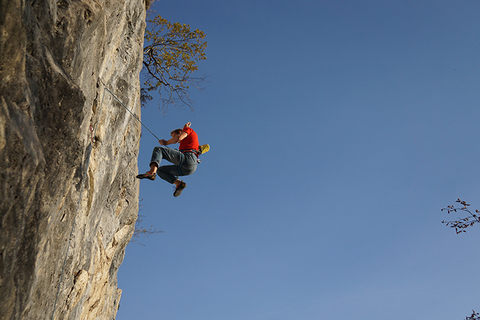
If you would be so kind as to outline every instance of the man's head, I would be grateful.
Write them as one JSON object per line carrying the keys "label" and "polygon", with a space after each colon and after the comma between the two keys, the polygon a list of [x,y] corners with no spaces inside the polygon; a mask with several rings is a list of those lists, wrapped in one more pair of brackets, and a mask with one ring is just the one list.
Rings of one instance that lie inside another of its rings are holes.
{"label": "man's head", "polygon": [[174,135],[178,135],[184,130],[180,129],[176,129],[172,131],[171,134],[172,138]]}

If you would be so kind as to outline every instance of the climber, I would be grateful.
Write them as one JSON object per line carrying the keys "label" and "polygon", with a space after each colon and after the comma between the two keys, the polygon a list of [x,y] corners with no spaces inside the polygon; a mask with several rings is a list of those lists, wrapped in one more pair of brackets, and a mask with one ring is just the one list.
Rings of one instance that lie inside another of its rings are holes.
{"label": "climber", "polygon": [[[187,122],[182,129],[176,129],[171,132],[171,139],[167,140],[163,139],[159,140],[160,146],[154,148],[150,164],[150,171],[137,175],[137,179],[144,179],[155,180],[157,174],[164,180],[175,185],[174,197],[178,197],[185,188],[187,184],[183,181],[178,179],[178,176],[184,176],[193,174],[197,167],[198,161],[198,156],[202,153],[208,152],[209,146],[207,145],[199,146],[198,137],[195,131],[190,128],[191,123]],[[179,150],[169,148],[164,146],[177,143],[180,143]],[[172,165],[160,166],[161,159],[164,159],[174,164]]]}

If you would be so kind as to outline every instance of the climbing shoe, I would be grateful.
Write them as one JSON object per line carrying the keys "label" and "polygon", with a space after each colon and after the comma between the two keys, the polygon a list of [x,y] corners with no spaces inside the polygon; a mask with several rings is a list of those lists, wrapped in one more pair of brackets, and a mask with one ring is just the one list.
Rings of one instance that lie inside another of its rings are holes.
{"label": "climbing shoe", "polygon": [[186,187],[186,183],[182,181],[181,181],[180,185],[178,185],[175,189],[174,193],[173,194],[174,197],[178,197]]}
{"label": "climbing shoe", "polygon": [[153,181],[154,179],[155,181],[156,175],[154,174],[152,174],[148,172],[146,173],[137,175],[136,177],[139,179],[145,179],[145,178]]}

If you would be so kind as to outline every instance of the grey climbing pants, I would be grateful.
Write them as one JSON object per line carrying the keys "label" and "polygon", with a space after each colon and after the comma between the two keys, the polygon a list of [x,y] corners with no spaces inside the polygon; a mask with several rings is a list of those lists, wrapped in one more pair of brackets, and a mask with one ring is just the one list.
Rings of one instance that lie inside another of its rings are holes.
{"label": "grey climbing pants", "polygon": [[[194,173],[197,167],[197,157],[194,153],[190,152],[183,153],[177,150],[162,146],[158,146],[153,149],[150,165],[155,164],[158,166],[157,172],[158,176],[164,180],[172,184],[177,180],[178,176],[185,176]],[[160,166],[161,159],[164,159],[172,163],[174,165],[168,165]]]}

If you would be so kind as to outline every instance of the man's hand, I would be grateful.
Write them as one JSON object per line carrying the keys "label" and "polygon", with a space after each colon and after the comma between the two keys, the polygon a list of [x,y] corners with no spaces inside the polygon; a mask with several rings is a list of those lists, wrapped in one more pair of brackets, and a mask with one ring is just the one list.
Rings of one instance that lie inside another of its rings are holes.
{"label": "man's hand", "polygon": [[184,126],[184,128],[190,127],[191,126],[191,122],[187,122]]}
{"label": "man's hand", "polygon": [[159,140],[160,145],[167,146],[167,141],[163,139]]}

